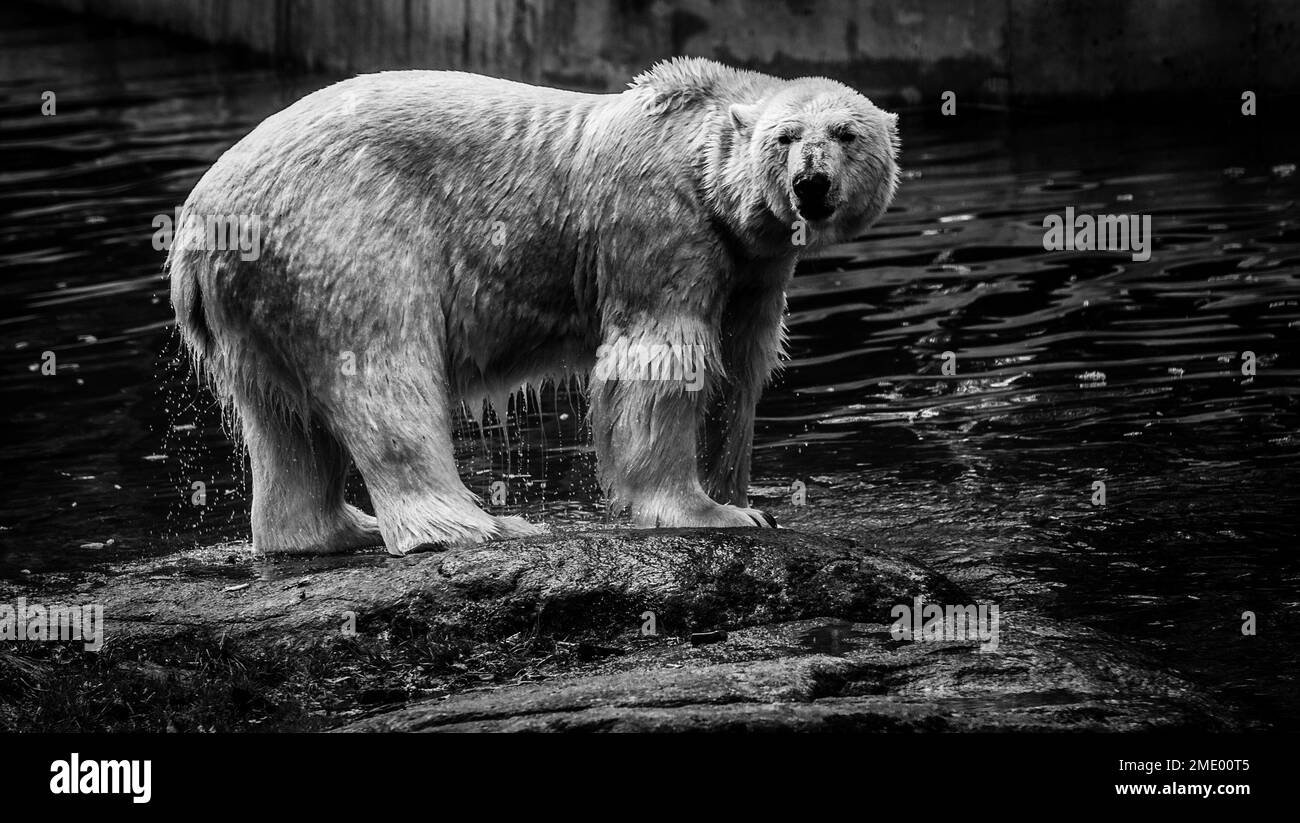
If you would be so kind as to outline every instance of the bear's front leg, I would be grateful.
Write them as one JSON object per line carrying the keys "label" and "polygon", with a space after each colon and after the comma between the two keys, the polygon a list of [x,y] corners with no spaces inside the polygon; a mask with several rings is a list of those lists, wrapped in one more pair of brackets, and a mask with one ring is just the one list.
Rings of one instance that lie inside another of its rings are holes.
{"label": "bear's front leg", "polygon": [[590,383],[592,426],[602,487],[615,510],[630,509],[637,527],[746,527],[774,525],[768,516],[756,510],[717,502],[707,494],[701,483],[697,458],[697,434],[711,389],[718,376],[719,354],[716,337],[702,324],[686,323],[667,329],[655,327],[609,332],[599,350]]}
{"label": "bear's front leg", "polygon": [[757,275],[758,285],[734,294],[723,316],[721,348],[722,370],[706,414],[702,431],[703,481],[706,492],[717,501],[747,508],[755,413],[764,386],[777,366],[784,347],[785,278],[778,273],[767,282]]}

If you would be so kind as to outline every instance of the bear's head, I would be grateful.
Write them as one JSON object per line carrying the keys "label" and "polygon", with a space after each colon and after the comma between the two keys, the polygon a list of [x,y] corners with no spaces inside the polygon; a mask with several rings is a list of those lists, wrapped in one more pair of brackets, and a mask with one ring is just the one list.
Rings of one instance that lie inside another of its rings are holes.
{"label": "bear's head", "polygon": [[882,110],[849,87],[821,77],[789,81],[762,100],[752,104],[739,103],[730,106],[730,117],[768,210],[780,222],[792,228],[802,220],[808,229],[809,245],[844,241],[862,232],[883,214],[896,192],[898,151],[897,116]]}

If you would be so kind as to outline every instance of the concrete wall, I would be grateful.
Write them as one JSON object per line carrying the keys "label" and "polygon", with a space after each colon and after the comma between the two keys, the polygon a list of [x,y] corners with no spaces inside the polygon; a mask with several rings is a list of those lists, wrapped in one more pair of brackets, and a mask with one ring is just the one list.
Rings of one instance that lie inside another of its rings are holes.
{"label": "concrete wall", "polygon": [[994,102],[1101,98],[1159,94],[1189,96],[1214,92],[1282,92],[1300,89],[1300,3],[1293,0],[33,0],[43,5],[129,20],[195,36],[211,43],[233,44],[343,74],[406,67],[457,68],[549,84],[614,89],[658,58],[679,54],[701,55],[780,74],[817,73],[842,78],[875,97],[925,99],[948,89]]}

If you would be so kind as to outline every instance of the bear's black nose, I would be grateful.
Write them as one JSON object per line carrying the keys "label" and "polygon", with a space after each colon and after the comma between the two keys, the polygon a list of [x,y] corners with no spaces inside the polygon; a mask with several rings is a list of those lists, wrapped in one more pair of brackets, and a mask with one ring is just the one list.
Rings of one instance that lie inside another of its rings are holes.
{"label": "bear's black nose", "polygon": [[823,219],[831,215],[835,209],[834,205],[828,202],[831,186],[831,180],[827,175],[819,173],[798,174],[794,179],[792,186],[800,213],[807,218],[815,220]]}

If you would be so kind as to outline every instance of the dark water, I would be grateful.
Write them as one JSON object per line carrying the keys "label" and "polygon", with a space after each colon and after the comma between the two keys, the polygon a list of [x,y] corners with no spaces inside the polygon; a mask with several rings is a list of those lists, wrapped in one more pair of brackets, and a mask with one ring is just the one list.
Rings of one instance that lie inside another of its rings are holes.
{"label": "dark water", "polygon": [[[1019,593],[1051,611],[1138,641],[1166,662],[1284,728],[1300,728],[1295,679],[1300,661],[1296,477],[1300,312],[1300,134],[1265,117],[1092,109],[1034,117],[970,112],[956,118],[903,116],[906,179],[894,208],[867,236],[804,263],[790,295],[791,363],[761,403],[754,476],[762,504],[790,526],[876,539],[946,568],[999,564],[1026,581]],[[177,206],[208,165],[259,120],[332,78],[276,72],[254,60],[125,29],[6,9],[0,12],[0,376],[6,419],[0,460],[0,577],[64,570],[247,536],[247,481],[210,401],[173,362],[176,346],[151,220]],[[501,429],[480,433],[466,423],[460,449],[466,478],[480,494],[503,478],[516,511],[561,527],[602,521],[578,398],[548,390]],[[1152,214],[1156,241],[1146,264],[1120,254],[1043,251],[1042,218],[1071,206],[1080,211]],[[808,486],[808,506],[791,506],[788,488],[797,479]],[[40,116],[40,93],[57,93],[57,116]],[[1241,636],[1242,611],[1257,614],[1258,636]],[[55,352],[59,371],[47,377],[37,367],[46,351]],[[939,371],[945,351],[956,353],[957,375]],[[1254,352],[1257,374],[1242,375],[1242,354]],[[1106,483],[1106,506],[1093,505],[1094,482]],[[206,506],[192,505],[194,482],[205,483]]]}

